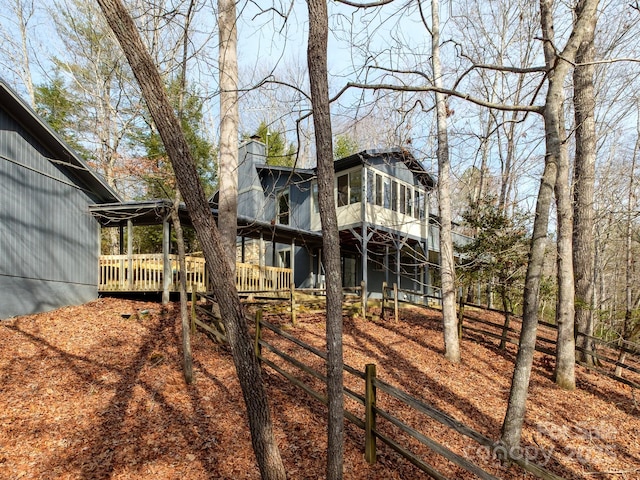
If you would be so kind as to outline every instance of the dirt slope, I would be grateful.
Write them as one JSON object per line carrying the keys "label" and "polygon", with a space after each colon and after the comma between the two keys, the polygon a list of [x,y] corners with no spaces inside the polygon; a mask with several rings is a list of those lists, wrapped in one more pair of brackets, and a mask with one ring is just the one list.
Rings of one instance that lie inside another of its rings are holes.
{"label": "dirt slope", "polygon": [[[104,298],[86,305],[0,322],[0,479],[259,479],[244,415],[242,399],[229,352],[199,333],[194,342],[197,382],[188,388],[182,380],[178,317],[173,304],[165,311],[156,303]],[[361,370],[366,363],[377,363],[378,377],[434,405],[487,436],[497,438],[506,403],[515,351],[499,352],[492,343],[463,340],[463,364],[454,366],[441,359],[442,338],[437,312],[405,311],[401,323],[345,318],[345,362]],[[560,392],[551,382],[548,359],[538,356],[534,366],[525,436],[526,453],[565,478],[640,479],[640,409],[629,388],[580,368],[578,372],[578,391]],[[264,368],[278,438],[290,479],[320,479],[324,477],[325,409],[272,370]],[[428,478],[388,449],[380,446],[378,463],[371,468],[364,462],[362,431],[348,424],[345,464],[346,479],[403,479]],[[529,478],[518,469],[501,467],[487,451],[397,405],[393,400],[380,394],[379,405],[388,408],[441,443],[476,462],[500,478]],[[321,348],[324,328],[322,316],[303,315],[298,327],[287,330]],[[427,454],[430,461],[451,478],[472,478],[435,456]],[[280,347],[317,365],[321,363],[278,340]],[[347,375],[347,384],[361,391],[361,381]],[[283,325],[287,320],[276,316],[269,320]],[[360,408],[348,402],[354,413]]]}

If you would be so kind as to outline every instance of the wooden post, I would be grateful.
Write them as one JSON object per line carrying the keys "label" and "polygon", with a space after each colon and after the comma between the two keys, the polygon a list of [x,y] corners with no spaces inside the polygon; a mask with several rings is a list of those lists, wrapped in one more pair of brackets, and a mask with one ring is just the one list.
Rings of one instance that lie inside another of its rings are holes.
{"label": "wooden post", "polygon": [[290,281],[290,290],[291,312],[291,319],[292,325],[296,326],[296,314],[295,291],[295,284],[293,281],[293,272],[291,272],[290,275],[291,276]]}
{"label": "wooden post", "polygon": [[385,303],[386,303],[387,295],[387,283],[386,281],[382,283],[382,290],[381,311],[381,319],[384,319]]}
{"label": "wooden post", "polygon": [[460,340],[462,337],[462,333],[464,314],[465,305],[464,300],[462,295],[461,294],[459,299],[458,314],[458,336]]}
{"label": "wooden post", "polygon": [[254,352],[259,362],[260,361],[262,352],[260,343],[261,337],[261,324],[263,313],[262,309],[258,309],[256,313],[255,337]]}
{"label": "wooden post", "polygon": [[367,300],[367,296],[366,283],[363,279],[363,281],[361,281],[361,294],[362,316],[365,320],[366,318]]}
{"label": "wooden post", "polygon": [[127,220],[127,270],[128,290],[133,290],[134,283],[133,266],[133,224],[131,220]]}
{"label": "wooden post", "polygon": [[263,234],[261,231],[259,241],[259,267],[258,288],[260,291],[264,290],[264,276],[265,266],[264,253],[265,255],[264,246],[264,241]]}
{"label": "wooden post", "polygon": [[192,282],[191,291],[191,334],[195,336],[196,330],[196,309],[197,295],[195,286]]}
{"label": "wooden post", "polygon": [[398,290],[398,284],[394,282],[393,286],[394,296],[394,312],[395,322],[397,323],[399,320],[399,300],[398,295],[399,297]]}
{"label": "wooden post", "polygon": [[504,313],[504,319],[505,317],[504,324],[501,339],[499,347],[501,350],[505,350],[508,337],[508,332],[510,321],[510,314],[507,310]]}
{"label": "wooden post", "polygon": [[375,464],[377,459],[376,446],[376,437],[375,433],[376,425],[376,414],[375,410],[376,402],[376,388],[374,384],[374,380],[376,376],[376,364],[367,364],[365,367],[365,379],[366,383],[365,392],[365,460],[371,465]]}
{"label": "wooden post", "polygon": [[162,242],[163,256],[163,280],[162,303],[163,305],[167,305],[170,300],[170,291],[172,284],[172,275],[173,275],[170,257],[171,239],[170,240],[171,234],[170,224],[167,216],[163,220],[163,238]]}

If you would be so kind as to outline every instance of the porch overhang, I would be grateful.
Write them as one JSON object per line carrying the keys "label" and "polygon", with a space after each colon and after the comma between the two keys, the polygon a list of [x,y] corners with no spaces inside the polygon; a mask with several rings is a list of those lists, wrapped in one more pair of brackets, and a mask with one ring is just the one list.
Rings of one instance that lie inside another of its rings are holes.
{"label": "porch overhang", "polygon": [[[126,227],[130,220],[134,226],[151,225],[157,225],[162,223],[168,216],[173,205],[169,199],[158,199],[145,201],[102,204],[90,206],[89,211],[100,223],[104,227]],[[262,237],[265,241],[302,246],[309,248],[318,248],[322,246],[322,233],[300,229],[258,220],[251,218],[239,216],[237,220],[238,226],[238,236],[258,239]],[[179,208],[179,214],[182,225],[193,227],[185,204],[181,204]],[[218,209],[211,208],[212,213],[217,223]]]}

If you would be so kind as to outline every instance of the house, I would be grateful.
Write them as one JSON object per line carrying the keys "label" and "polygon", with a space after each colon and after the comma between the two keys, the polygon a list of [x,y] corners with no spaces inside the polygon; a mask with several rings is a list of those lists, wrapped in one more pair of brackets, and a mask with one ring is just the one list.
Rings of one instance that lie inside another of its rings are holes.
{"label": "house", "polygon": [[54,309],[64,305],[81,304],[97,297],[98,271],[97,267],[100,250],[99,223],[88,211],[91,204],[120,201],[118,196],[4,81],[0,80],[0,319]]}
{"label": "house", "polygon": [[[435,294],[434,288],[437,283],[439,254],[439,230],[430,211],[431,197],[436,181],[413,156],[410,152],[401,149],[363,151],[335,161],[335,197],[341,246],[343,287],[355,287],[364,282],[370,295],[380,295],[385,281],[388,285],[396,283],[400,288],[420,294]],[[240,216],[291,228],[302,233],[322,233],[317,196],[317,170],[272,166],[265,164],[265,145],[251,139],[240,147],[238,212]],[[295,285],[299,287],[320,287],[323,282],[320,247],[295,246],[280,243],[267,245],[264,255],[274,265],[294,268]],[[260,252],[254,241],[249,251]],[[247,244],[243,242],[242,255],[246,258]]]}

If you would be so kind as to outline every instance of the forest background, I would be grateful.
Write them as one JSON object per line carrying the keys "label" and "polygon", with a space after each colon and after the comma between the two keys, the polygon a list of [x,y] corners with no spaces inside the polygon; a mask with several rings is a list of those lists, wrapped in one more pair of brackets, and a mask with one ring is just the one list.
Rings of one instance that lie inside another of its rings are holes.
{"label": "forest background", "polygon": [[[574,280],[576,323],[584,332],[615,340],[637,336],[639,292],[634,258],[638,247],[636,160],[640,144],[640,118],[636,84],[638,80],[638,3],[581,1],[574,5],[543,0],[540,5],[505,1],[444,3],[437,29],[433,5],[428,13],[423,2],[330,2],[328,15],[330,36],[328,77],[331,91],[335,157],[370,148],[402,147],[412,151],[428,170],[438,172],[440,219],[444,219],[442,184],[452,170],[452,219],[473,235],[506,224],[513,232],[533,234],[526,278],[524,256],[507,259],[508,272],[496,270],[482,280],[508,298],[512,308],[548,308],[561,326],[573,320]],[[95,4],[69,0],[42,5],[32,1],[6,0],[2,21],[1,61],[13,86],[29,99],[34,108],[82,154],[126,200],[171,193],[174,186],[163,147],[126,61]],[[266,145],[281,145],[273,155],[303,167],[313,166],[315,156],[308,74],[300,59],[307,23],[300,4],[276,1],[268,6],[240,2],[236,5],[240,43],[239,108],[242,137],[261,131]],[[205,1],[145,2],[126,2],[177,109],[200,175],[211,193],[216,183],[218,82],[216,5]],[[459,279],[471,286],[500,252],[488,256],[486,243],[477,245],[476,257],[469,250]],[[547,223],[551,194],[555,193],[557,215]],[[443,130],[447,144],[443,158]],[[573,264],[564,263],[573,254]],[[538,265],[532,259],[547,259]]]}

